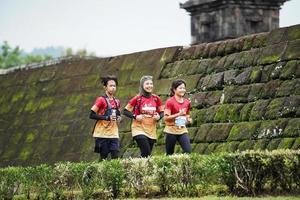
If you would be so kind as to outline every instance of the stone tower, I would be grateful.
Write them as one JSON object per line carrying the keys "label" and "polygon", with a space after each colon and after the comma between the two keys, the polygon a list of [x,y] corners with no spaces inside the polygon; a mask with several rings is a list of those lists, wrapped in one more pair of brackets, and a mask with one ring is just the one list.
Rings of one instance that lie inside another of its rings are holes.
{"label": "stone tower", "polygon": [[282,4],[289,0],[189,0],[179,6],[191,14],[191,26],[192,44],[228,39],[250,34],[269,31],[279,27],[279,11]]}

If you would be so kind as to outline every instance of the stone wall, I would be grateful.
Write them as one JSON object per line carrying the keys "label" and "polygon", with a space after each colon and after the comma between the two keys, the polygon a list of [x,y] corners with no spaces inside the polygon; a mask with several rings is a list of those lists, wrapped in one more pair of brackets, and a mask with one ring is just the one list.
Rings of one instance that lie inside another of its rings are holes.
{"label": "stone wall", "polygon": [[[88,118],[90,108],[96,97],[103,93],[100,83],[100,76],[106,74],[116,74],[120,80],[117,95],[121,100],[123,108],[131,97],[137,94],[140,76],[149,74],[154,76],[155,92],[161,96],[164,101],[167,97],[171,81],[178,78],[185,79],[193,107],[192,114],[194,121],[189,130],[194,152],[205,154],[224,151],[230,152],[249,149],[300,149],[300,25],[286,28],[277,29],[269,33],[263,33],[240,38],[212,43],[204,43],[187,48],[179,47],[164,48],[113,57],[97,59],[69,59],[50,66],[24,70],[20,70],[0,76],[0,147],[0,165],[31,165],[45,162],[94,160],[99,157],[93,153],[93,143],[92,132],[94,121]],[[121,148],[123,157],[138,156],[138,150],[132,141],[130,130],[130,120],[124,118],[120,125]],[[158,127],[159,138],[154,149],[154,154],[164,154],[164,147],[163,122]],[[175,152],[180,152],[178,145]]]}

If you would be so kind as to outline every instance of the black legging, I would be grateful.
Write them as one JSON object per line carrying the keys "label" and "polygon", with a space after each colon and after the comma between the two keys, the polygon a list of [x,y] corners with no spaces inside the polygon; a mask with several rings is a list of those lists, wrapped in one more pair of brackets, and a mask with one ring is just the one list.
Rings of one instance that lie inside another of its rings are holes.
{"label": "black legging", "polygon": [[110,151],[107,147],[103,147],[101,151],[100,152],[100,160],[108,159],[107,158],[110,152],[111,155],[111,159],[117,159],[118,157],[118,151],[116,150],[112,150]]}
{"label": "black legging", "polygon": [[172,155],[174,152],[175,146],[177,141],[178,141],[180,145],[184,152],[185,153],[191,153],[192,150],[189,137],[187,133],[181,134],[182,135],[177,135],[173,134],[165,133],[166,134],[166,138],[165,142],[166,146],[166,151],[167,155]]}
{"label": "black legging", "polygon": [[146,157],[150,156],[153,148],[153,146],[155,142],[155,140],[147,137],[148,136],[142,135],[136,135],[138,136],[134,136],[134,140],[136,141],[139,148],[140,149],[141,157]]}
{"label": "black legging", "polygon": [[100,154],[100,160],[108,159],[107,158],[110,152],[111,155],[111,159],[115,159],[118,158],[119,148],[119,140],[116,138],[95,138],[95,152]]}

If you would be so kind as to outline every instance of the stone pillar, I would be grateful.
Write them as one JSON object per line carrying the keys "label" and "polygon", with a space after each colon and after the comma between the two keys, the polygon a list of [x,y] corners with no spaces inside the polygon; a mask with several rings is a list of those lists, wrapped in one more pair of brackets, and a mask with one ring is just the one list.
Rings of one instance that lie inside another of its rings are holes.
{"label": "stone pillar", "polygon": [[215,41],[239,37],[245,35],[262,32],[270,31],[279,27],[279,11],[282,4],[289,0],[189,0],[179,6],[191,14],[191,26],[192,44]]}

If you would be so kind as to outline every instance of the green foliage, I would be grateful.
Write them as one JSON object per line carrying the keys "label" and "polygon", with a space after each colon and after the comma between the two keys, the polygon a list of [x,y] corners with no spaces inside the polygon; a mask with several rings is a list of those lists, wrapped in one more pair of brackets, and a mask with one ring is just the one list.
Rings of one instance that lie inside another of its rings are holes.
{"label": "green foliage", "polygon": [[21,54],[21,50],[18,46],[13,48],[13,47],[10,46],[7,41],[4,41],[4,42],[1,47],[0,60],[0,69],[5,69],[23,64],[28,64],[36,62],[39,62],[47,60],[52,59],[52,56],[48,55],[35,55],[29,54],[25,56],[22,56]]}
{"label": "green foliage", "polygon": [[68,162],[55,164],[54,166],[42,165],[34,167],[9,167],[0,169],[0,199],[11,199],[16,195],[21,195],[27,199],[90,199],[133,198],[141,197],[145,198],[157,196],[181,197],[190,196],[188,197],[216,194],[246,195],[254,196],[266,193],[270,194],[271,191],[277,193],[289,193],[293,191],[299,191],[300,179],[300,151],[282,150],[270,151],[246,151],[241,153],[204,155],[194,154],[189,155],[185,154],[170,156],[156,156],[148,158],[141,158],[118,160],[103,161],[98,163],[72,163]]}

